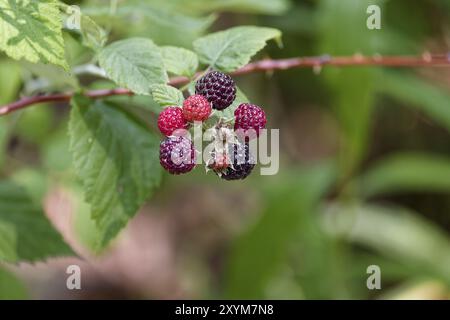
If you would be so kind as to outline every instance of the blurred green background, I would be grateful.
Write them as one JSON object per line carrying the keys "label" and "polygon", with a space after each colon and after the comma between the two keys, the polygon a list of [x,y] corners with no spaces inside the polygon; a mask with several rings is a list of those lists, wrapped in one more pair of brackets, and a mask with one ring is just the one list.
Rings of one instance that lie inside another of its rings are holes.
{"label": "blurred green background", "polygon": [[[268,115],[268,128],[280,128],[280,172],[272,176],[253,175],[243,182],[225,182],[200,167],[191,174],[183,176],[165,176],[161,187],[108,250],[100,257],[94,256],[89,249],[95,238],[87,205],[82,200],[81,187],[73,172],[68,146],[67,126],[69,107],[64,104],[34,106],[0,119],[0,174],[26,186],[35,201],[43,205],[48,216],[67,240],[84,259],[55,259],[33,265],[4,265],[0,273],[0,298],[169,298],[380,299],[403,298],[448,299],[450,291],[450,68],[436,68],[324,67],[323,70],[294,69],[268,74],[255,74],[235,77],[239,86],[253,102],[264,107]],[[80,5],[82,11],[110,31],[110,40],[136,36],[150,37],[159,45],[191,46],[192,40],[208,32],[238,25],[257,25],[279,28],[283,33],[283,49],[272,44],[257,57],[278,58],[323,55],[420,55],[424,53],[448,53],[450,49],[450,1],[370,0],[204,0],[96,1],[64,1]],[[0,103],[4,104],[24,95],[72,89],[79,85],[76,77],[49,66],[17,63],[0,55]],[[149,97],[114,98],[155,128],[157,106]],[[90,62],[94,54],[78,44],[71,34],[65,34],[68,60],[72,67]],[[79,264],[82,269],[82,291],[68,291],[65,286],[67,264]],[[371,3],[381,6],[382,30],[368,30],[366,9]],[[370,264],[381,268],[381,290],[369,290],[366,285]],[[81,76],[81,84],[95,88],[112,85],[106,81],[90,76]]]}

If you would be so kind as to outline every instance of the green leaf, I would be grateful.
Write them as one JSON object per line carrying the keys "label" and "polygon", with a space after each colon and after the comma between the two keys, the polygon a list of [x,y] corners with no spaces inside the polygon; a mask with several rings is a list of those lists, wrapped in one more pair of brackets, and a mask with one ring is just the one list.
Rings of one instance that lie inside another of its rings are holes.
{"label": "green leaf", "polygon": [[160,50],[150,39],[142,38],[132,38],[115,42],[104,48],[99,54],[99,64],[105,71],[108,77],[114,81],[119,85],[127,88],[138,94],[150,94],[151,85],[167,83],[168,79]]}
{"label": "green leaf", "polygon": [[[444,283],[438,280],[433,280],[421,278],[413,278],[413,280],[408,280],[393,287],[385,291],[376,298],[379,300],[443,300],[448,300],[449,291],[448,286]],[[383,279],[385,278],[383,271]],[[384,268],[379,268],[384,271]]]}
{"label": "green leaf", "polygon": [[12,101],[17,97],[22,81],[22,76],[21,69],[19,63],[3,60],[5,61],[0,61],[0,104],[4,104],[8,103]]}
{"label": "green leaf", "polygon": [[382,160],[373,167],[359,179],[359,189],[364,197],[369,197],[384,194],[407,192],[433,192],[450,192],[450,158],[446,157],[428,154],[402,153],[390,156]]}
{"label": "green leaf", "polygon": [[49,189],[49,180],[48,173],[40,168],[29,168],[25,167],[14,171],[9,177],[9,181],[18,185],[25,191],[30,198],[35,203],[40,206]]}
{"label": "green leaf", "polygon": [[359,205],[345,207],[336,205],[331,208],[329,214],[325,215],[325,225],[328,231],[332,234],[345,237],[351,242],[371,248],[380,254],[416,270],[423,276],[433,276],[441,278],[450,283],[450,240],[447,234],[436,226],[414,213],[406,209],[397,207],[384,207],[372,205]]}
{"label": "green leaf", "polygon": [[290,246],[294,242],[302,224],[307,220],[312,218],[320,198],[327,189],[334,178],[334,171],[332,167],[327,165],[321,165],[313,168],[303,169],[288,176],[284,175],[279,177],[278,183],[272,183],[264,196],[266,205],[258,220],[235,241],[231,249],[227,271],[226,292],[226,297],[233,299],[258,299],[265,298],[265,292],[271,280],[277,275],[279,270],[286,258]]}
{"label": "green leaf", "polygon": [[10,182],[2,181],[0,184],[0,260],[5,260],[9,262],[13,262],[26,261],[31,262],[44,259],[50,257],[68,255],[74,255],[73,251],[65,244],[62,238],[54,229],[45,216],[42,210],[36,205],[28,194],[19,186]]}
{"label": "green leaf", "polygon": [[97,249],[103,249],[113,237],[122,229],[159,184],[161,177],[161,168],[159,164],[159,138],[129,115],[122,110],[114,106],[100,101],[94,102],[78,95],[72,102],[72,110],[69,124],[70,146],[76,171],[83,183],[86,201],[91,205],[91,216],[96,222],[101,234]]}
{"label": "green leaf", "polygon": [[24,299],[28,298],[27,290],[25,286],[20,279],[19,279],[12,273],[0,267],[0,300],[15,300]]}
{"label": "green leaf", "polygon": [[[21,75],[21,70],[18,64],[14,62],[10,61],[0,61],[0,105],[2,105],[12,101],[17,95],[20,88],[22,82]],[[6,152],[6,148],[8,140],[9,132],[9,127],[8,118],[0,118],[0,167],[2,166],[5,158]]]}
{"label": "green leaf", "polygon": [[[356,169],[366,153],[368,136],[371,125],[372,114],[375,98],[375,84],[377,80],[377,70],[373,68],[351,67],[345,69],[337,68],[327,68],[323,70],[324,79],[331,90],[332,96],[329,103],[334,107],[342,132],[342,151],[340,155],[342,176],[344,177],[350,174]],[[332,0],[321,0],[318,8],[319,52],[333,55],[351,55],[357,52],[364,54],[375,54],[379,48],[373,45],[380,43],[378,37],[382,32],[374,32],[366,27],[366,10],[372,1],[368,0],[355,1],[351,0],[336,1]],[[378,4],[382,7],[382,2]],[[364,26],[359,28],[354,26]]]}
{"label": "green leaf", "polygon": [[263,48],[268,40],[274,39],[280,42],[281,37],[281,33],[278,29],[250,26],[241,26],[207,35],[194,41],[193,46],[199,57],[201,62],[206,64],[216,69],[226,72],[231,72],[245,65],[250,61],[251,57]]}
{"label": "green leaf", "polygon": [[81,29],[80,31],[83,39],[82,43],[86,46],[95,50],[99,50],[101,48],[106,44],[107,40],[107,36],[106,31],[99,26],[89,17],[85,15],[81,15]]}
{"label": "green leaf", "polygon": [[364,157],[367,150],[368,142],[368,136],[370,131],[375,99],[375,92],[374,87],[376,76],[376,70],[372,70],[367,68],[358,68],[360,69],[330,70],[325,72],[325,78],[333,93],[331,102],[335,108],[335,110],[343,135],[343,145],[340,156],[343,176],[350,174],[354,170],[355,170]]}
{"label": "green leaf", "polygon": [[286,11],[289,6],[289,2],[286,0],[191,0],[186,2],[186,6],[191,7],[194,12],[213,12],[220,11],[244,13],[261,14],[280,14]]}
{"label": "green leaf", "polygon": [[94,254],[98,252],[98,245],[101,240],[102,234],[97,225],[96,221],[91,218],[91,206],[84,200],[83,193],[83,189],[80,184],[70,183],[65,186],[65,190],[70,194],[73,201],[73,225],[75,234],[80,243],[87,249]]}
{"label": "green leaf", "polygon": [[44,104],[36,108],[30,108],[22,113],[20,117],[15,124],[14,130],[14,134],[25,141],[34,144],[38,146],[44,143],[47,137],[49,137],[52,130],[52,126],[55,122],[54,117],[53,110],[48,104]]}
{"label": "green leaf", "polygon": [[83,45],[96,51],[102,48],[105,44],[107,40],[107,35],[106,31],[102,28],[94,21],[90,17],[86,15],[76,6],[71,6],[61,3],[60,5],[61,7],[67,15],[65,23],[65,26],[68,30],[78,32],[81,36]]}
{"label": "green leaf", "polygon": [[195,73],[198,67],[198,59],[197,55],[193,52],[189,50],[183,48],[168,46],[166,46],[161,48],[162,55],[165,67],[167,70],[169,72],[176,75],[180,75],[188,77],[192,77]]}
{"label": "green leaf", "polygon": [[41,159],[42,165],[45,170],[47,170],[43,172],[53,172],[59,174],[64,173],[68,173],[72,177],[74,173],[72,163],[72,157],[69,151],[69,137],[67,134],[67,119],[63,126],[53,131],[52,135],[48,138],[42,146],[41,153]]}
{"label": "green leaf", "polygon": [[292,7],[284,14],[279,16],[274,17],[270,17],[269,21],[271,25],[280,29],[286,34],[291,34],[313,36],[318,32],[317,24],[317,20],[318,16],[315,13],[316,8],[308,5],[301,5],[297,5]]}
{"label": "green leaf", "polygon": [[450,130],[450,110],[449,106],[450,96],[449,92],[432,85],[416,77],[409,75],[396,72],[384,72],[380,82],[378,82],[378,89],[381,93],[386,94],[406,104],[406,106],[418,109],[435,121]]}
{"label": "green leaf", "polygon": [[152,88],[152,94],[153,100],[157,102],[161,106],[182,106],[184,99],[182,92],[176,88],[164,84],[159,85],[154,85]]}
{"label": "green leaf", "polygon": [[64,45],[61,29],[62,23],[57,0],[44,0],[40,1],[26,0],[17,1],[5,0],[0,0],[0,28],[2,35],[0,38],[0,49],[6,52],[7,55],[17,60],[24,59],[34,63],[40,62],[55,64],[61,66],[67,70],[68,66],[65,58]]}
{"label": "green leaf", "polygon": [[6,119],[0,119],[0,168],[2,167],[4,162],[7,144],[8,142],[8,133],[9,127],[7,122]]}
{"label": "green leaf", "polygon": [[[115,32],[124,37],[135,36],[142,36],[152,38],[157,43],[161,45],[173,45],[187,47],[192,46],[192,41],[199,37],[209,28],[216,18],[214,14],[205,17],[196,15],[189,15],[180,10],[180,6],[174,6],[173,3],[159,1],[152,3],[147,1],[137,0],[128,0],[119,5],[114,15],[111,15],[110,4],[100,4],[87,7],[83,7],[82,11],[94,18],[99,22],[112,27]],[[185,8],[185,3],[182,3],[181,8]]]}

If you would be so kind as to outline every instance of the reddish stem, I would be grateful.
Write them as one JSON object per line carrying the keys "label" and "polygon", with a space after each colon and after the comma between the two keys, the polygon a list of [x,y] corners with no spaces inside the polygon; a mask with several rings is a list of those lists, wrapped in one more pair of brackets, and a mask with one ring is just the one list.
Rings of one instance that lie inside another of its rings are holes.
{"label": "reddish stem", "polygon": [[[239,75],[257,72],[266,72],[271,71],[305,67],[312,67],[319,68],[326,65],[343,67],[350,66],[376,66],[399,67],[450,67],[450,54],[433,55],[426,53],[421,56],[382,56],[378,55],[370,56],[365,56],[357,54],[346,57],[333,57],[326,55],[318,57],[301,57],[275,60],[271,59],[266,59],[250,63],[232,73],[232,75]],[[14,102],[0,107],[0,116],[25,108],[32,105],[47,102],[65,102],[70,101],[74,93],[64,93],[27,97]],[[133,92],[128,89],[120,88],[112,89],[94,90],[85,92],[84,95],[94,99],[120,95],[133,95]],[[168,84],[174,86],[178,86],[186,83],[190,80],[186,77],[175,77],[170,79]]]}

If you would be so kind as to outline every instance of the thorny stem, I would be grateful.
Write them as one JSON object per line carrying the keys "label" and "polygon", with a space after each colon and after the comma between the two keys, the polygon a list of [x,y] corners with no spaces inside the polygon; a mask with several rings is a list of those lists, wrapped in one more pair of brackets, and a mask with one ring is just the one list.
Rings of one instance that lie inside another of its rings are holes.
{"label": "thorny stem", "polygon": [[[450,67],[450,53],[433,55],[429,53],[425,53],[420,56],[383,56],[379,55],[367,56],[356,54],[352,56],[334,57],[327,55],[316,57],[301,57],[273,60],[275,59],[266,59],[250,63],[230,74],[239,75],[257,72],[267,72],[297,68],[312,67],[317,70],[324,66],[336,66],[340,67],[355,66],[374,66],[397,67]],[[12,103],[0,107],[0,116],[37,104],[44,102],[68,102],[74,94],[72,91],[68,93],[63,93],[26,97]],[[117,88],[106,90],[95,90],[83,92],[85,96],[95,99],[119,95],[134,95],[131,90],[123,88]],[[188,77],[175,77],[170,79],[168,84],[174,86],[179,86],[190,82]],[[200,71],[197,76],[203,74]]]}

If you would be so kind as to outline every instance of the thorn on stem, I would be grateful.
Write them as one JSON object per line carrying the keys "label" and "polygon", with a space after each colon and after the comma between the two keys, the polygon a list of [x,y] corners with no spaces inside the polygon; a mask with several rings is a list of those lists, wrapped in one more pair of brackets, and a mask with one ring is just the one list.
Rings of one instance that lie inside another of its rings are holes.
{"label": "thorn on stem", "polygon": [[432,57],[429,51],[425,51],[422,55],[423,60],[428,63],[430,63],[432,61]]}
{"label": "thorn on stem", "polygon": [[353,57],[355,61],[360,63],[361,62],[364,60],[364,57],[362,53],[358,52],[354,54]]}
{"label": "thorn on stem", "polygon": [[327,54],[325,54],[321,56],[320,59],[320,64],[322,64],[322,65],[330,62],[332,59],[331,55]]}
{"label": "thorn on stem", "polygon": [[382,55],[378,53],[374,53],[372,57],[375,62],[381,62],[383,59]]}

